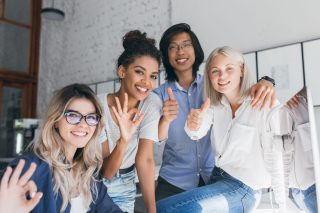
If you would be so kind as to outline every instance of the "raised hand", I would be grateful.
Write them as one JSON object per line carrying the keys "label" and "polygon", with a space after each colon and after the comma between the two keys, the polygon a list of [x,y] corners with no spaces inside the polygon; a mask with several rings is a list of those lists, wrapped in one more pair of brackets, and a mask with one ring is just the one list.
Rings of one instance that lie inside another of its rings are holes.
{"label": "raised hand", "polygon": [[299,95],[296,95],[294,96],[288,101],[286,103],[287,106],[292,109],[298,107],[300,103],[300,99]]}
{"label": "raised hand", "polygon": [[[20,160],[12,175],[12,168],[8,166],[1,180],[0,191],[0,213],[15,212],[24,213],[29,212],[37,205],[39,201],[42,196],[42,192],[37,192],[37,187],[34,182],[29,180],[34,172],[36,168],[36,164],[32,163],[27,171],[20,177],[22,170],[24,166],[25,162],[24,160]],[[26,193],[28,192],[31,198],[30,200],[26,200]]]}
{"label": "raised hand", "polygon": [[187,128],[191,130],[191,131],[195,131],[199,130],[200,127],[202,123],[204,116],[206,112],[210,106],[210,100],[208,97],[205,102],[202,105],[200,109],[191,109],[191,110],[188,116],[187,121]]}
{"label": "raised hand", "polygon": [[169,98],[169,99],[163,103],[163,109],[162,107],[163,112],[163,116],[162,119],[167,122],[169,123],[176,119],[178,115],[179,110],[179,106],[177,101],[174,98],[174,96],[171,88],[169,86],[167,90]]}
{"label": "raised hand", "polygon": [[275,89],[272,83],[266,80],[261,80],[256,84],[251,87],[250,91],[250,95],[252,99],[251,105],[255,108],[256,107],[261,103],[260,110],[262,110],[267,104],[269,101],[269,106],[270,108],[274,105],[276,100],[276,96]]}
{"label": "raised hand", "polygon": [[[113,106],[112,105],[112,109],[118,122],[119,127],[121,136],[120,136],[123,140],[127,142],[129,141],[136,130],[141,121],[142,121],[143,115],[135,108],[128,111],[128,96],[126,92],[125,94],[125,98],[124,103],[122,108],[118,97],[115,97],[116,105],[117,105],[117,109]],[[138,116],[136,120],[134,122],[132,119],[133,117],[137,112]]]}

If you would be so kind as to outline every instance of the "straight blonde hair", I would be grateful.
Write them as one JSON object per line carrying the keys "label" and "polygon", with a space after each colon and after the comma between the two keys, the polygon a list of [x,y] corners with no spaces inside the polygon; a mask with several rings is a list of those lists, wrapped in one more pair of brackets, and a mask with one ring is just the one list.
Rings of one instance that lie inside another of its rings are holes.
{"label": "straight blonde hair", "polygon": [[228,46],[222,46],[224,47],[219,47],[213,50],[209,56],[205,65],[204,80],[204,95],[205,99],[208,98],[211,100],[211,104],[213,105],[217,105],[221,103],[222,94],[215,90],[211,83],[209,75],[210,65],[212,61],[216,56],[221,55],[228,57],[230,57],[239,63],[240,68],[243,73],[243,77],[241,77],[240,84],[240,97],[239,101],[242,102],[244,98],[248,97],[249,95],[249,90],[252,85],[253,85],[247,65],[242,54],[238,51]]}
{"label": "straight blonde hair", "polygon": [[[96,96],[88,86],[81,84],[74,84],[65,87],[58,91],[52,99],[46,112],[43,122],[41,134],[38,141],[33,146],[33,152],[41,159],[48,163],[53,175],[54,191],[57,196],[60,191],[62,198],[62,205],[59,212],[64,212],[72,197],[72,189],[77,189],[84,199],[84,205],[89,211],[90,205],[98,194],[97,190],[96,183],[102,163],[102,153],[100,145],[97,140],[97,138],[103,128],[103,122],[99,122],[92,137],[86,145],[86,146],[77,150],[74,157],[72,165],[66,158],[66,152],[63,145],[62,139],[55,125],[60,119],[64,119],[64,113],[70,102],[76,99],[83,98],[89,100],[95,107],[96,113],[102,116],[103,110]],[[71,173],[71,168],[74,172],[74,179]]]}

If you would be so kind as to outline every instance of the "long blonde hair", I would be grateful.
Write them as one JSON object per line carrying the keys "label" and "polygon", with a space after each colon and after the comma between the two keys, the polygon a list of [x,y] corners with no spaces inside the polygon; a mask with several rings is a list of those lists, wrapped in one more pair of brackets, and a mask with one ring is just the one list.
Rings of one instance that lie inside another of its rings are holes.
{"label": "long blonde hair", "polygon": [[220,104],[220,99],[221,101],[222,94],[215,90],[212,85],[209,75],[210,65],[215,56],[221,55],[232,58],[238,62],[242,72],[243,72],[243,77],[241,77],[240,88],[240,101],[242,100],[249,95],[249,90],[252,85],[252,80],[250,76],[247,65],[243,56],[240,52],[232,48],[227,46],[225,46],[214,49],[209,56],[205,65],[204,84],[204,97],[206,98],[210,98],[212,105],[216,105]]}
{"label": "long blonde hair", "polygon": [[[96,96],[90,88],[83,84],[73,84],[63,88],[56,93],[52,99],[46,112],[43,122],[42,130],[39,139],[33,146],[33,152],[40,158],[49,164],[52,172],[54,185],[54,191],[56,195],[60,192],[62,197],[62,205],[59,212],[64,212],[72,197],[72,189],[76,188],[83,197],[86,209],[89,209],[90,204],[94,201],[97,194],[97,188],[95,182],[102,164],[102,151],[97,139],[103,127],[103,122],[99,122],[92,137],[86,145],[86,146],[77,150],[73,160],[73,164],[67,161],[62,139],[55,125],[61,118],[63,120],[64,112],[71,101],[80,98],[84,98],[92,102],[96,109],[96,113],[102,116],[103,110]],[[71,177],[71,167],[75,175]]]}

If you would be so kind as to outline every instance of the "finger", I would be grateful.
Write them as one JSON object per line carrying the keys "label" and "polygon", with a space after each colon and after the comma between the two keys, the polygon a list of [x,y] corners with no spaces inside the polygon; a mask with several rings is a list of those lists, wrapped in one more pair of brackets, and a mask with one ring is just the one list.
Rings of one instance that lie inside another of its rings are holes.
{"label": "finger", "polygon": [[130,109],[128,113],[130,116],[130,118],[132,118],[134,114],[135,115],[138,111],[138,109],[136,108],[132,108],[134,109]]}
{"label": "finger", "polygon": [[256,107],[259,102],[260,98],[261,99],[260,97],[262,94],[264,90],[264,88],[260,87],[260,88],[259,90],[254,92],[252,98],[253,96],[253,99],[251,103],[253,108]]}
{"label": "finger", "polygon": [[137,118],[133,123],[134,126],[138,126],[141,122],[143,118],[143,114],[139,112],[138,113],[138,117]]}
{"label": "finger", "polygon": [[261,110],[266,106],[268,102],[271,103],[272,102],[271,99],[271,94],[266,92],[264,97],[262,105],[260,106],[260,110]]}
{"label": "finger", "polygon": [[271,99],[270,108],[271,108],[275,105],[276,101],[276,93],[273,91],[271,95]]}
{"label": "finger", "polygon": [[20,159],[19,162],[14,170],[14,171],[11,177],[9,182],[9,186],[13,186],[17,184],[18,182],[18,180],[24,166],[25,162],[23,159]]}
{"label": "finger", "polygon": [[208,97],[202,105],[200,109],[200,112],[203,113],[207,111],[210,106],[210,100]]}
{"label": "finger", "polygon": [[112,109],[115,115],[117,120],[118,120],[119,123],[120,121],[120,116],[115,107],[113,106],[112,105]]}
{"label": "finger", "polygon": [[36,164],[35,163],[31,163],[30,167],[28,169],[24,174],[25,175],[21,176],[18,182],[19,185],[22,186],[26,184],[33,174],[36,168]]}
{"label": "finger", "polygon": [[169,100],[175,100],[174,97],[173,92],[171,88],[172,87],[168,87],[167,92],[168,92]]}
{"label": "finger", "polygon": [[41,192],[37,192],[34,196],[34,197],[27,201],[26,208],[27,206],[27,212],[30,212],[38,203],[43,195],[43,193]]}
{"label": "finger", "polygon": [[123,113],[120,102],[118,97],[115,97],[117,109],[119,114],[121,115]]}
{"label": "finger", "polygon": [[125,96],[123,108],[123,112],[126,113],[128,109],[128,95],[129,94],[125,93]]}
{"label": "finger", "polygon": [[8,186],[9,179],[12,172],[12,168],[11,167],[7,167],[7,168],[3,176],[2,176],[0,188],[2,189],[6,189]]}
{"label": "finger", "polygon": [[28,192],[29,192],[30,197],[33,198],[35,195],[37,191],[37,187],[34,181],[30,180],[32,181],[28,181],[23,187],[24,191],[24,194]]}

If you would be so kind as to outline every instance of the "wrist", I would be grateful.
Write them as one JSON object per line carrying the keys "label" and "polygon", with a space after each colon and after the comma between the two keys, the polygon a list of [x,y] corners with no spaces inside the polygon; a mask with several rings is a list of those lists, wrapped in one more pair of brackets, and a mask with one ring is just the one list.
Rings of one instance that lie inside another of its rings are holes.
{"label": "wrist", "polygon": [[118,145],[122,145],[126,146],[128,144],[128,140],[122,137],[120,137],[120,139],[118,141]]}
{"label": "wrist", "polygon": [[273,84],[274,87],[275,85],[275,80],[272,78],[268,76],[264,76],[262,77],[257,81],[260,82],[261,80],[265,80]]}

